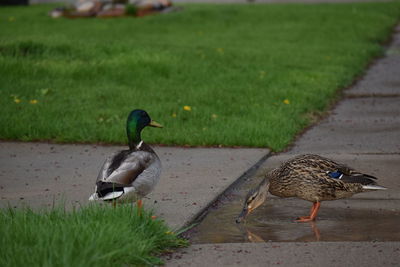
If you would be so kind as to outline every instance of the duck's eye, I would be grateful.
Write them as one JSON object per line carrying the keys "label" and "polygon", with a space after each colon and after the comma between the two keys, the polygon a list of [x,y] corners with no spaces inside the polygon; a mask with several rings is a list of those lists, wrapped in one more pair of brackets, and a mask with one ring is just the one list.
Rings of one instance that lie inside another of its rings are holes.
{"label": "duck's eye", "polygon": [[256,197],[256,195],[251,196],[248,200],[247,203],[248,204],[250,204]]}

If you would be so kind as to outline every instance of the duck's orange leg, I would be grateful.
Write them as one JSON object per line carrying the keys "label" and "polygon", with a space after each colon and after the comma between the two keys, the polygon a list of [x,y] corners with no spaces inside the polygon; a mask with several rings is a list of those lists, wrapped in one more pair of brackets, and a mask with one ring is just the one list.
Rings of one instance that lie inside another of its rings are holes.
{"label": "duck's orange leg", "polygon": [[138,215],[141,216],[142,208],[143,204],[141,199],[140,199],[137,201]]}
{"label": "duck's orange leg", "polygon": [[305,222],[314,221],[318,213],[320,206],[320,202],[314,202],[312,207],[311,210],[310,215],[308,216],[299,217],[296,221],[299,222]]}

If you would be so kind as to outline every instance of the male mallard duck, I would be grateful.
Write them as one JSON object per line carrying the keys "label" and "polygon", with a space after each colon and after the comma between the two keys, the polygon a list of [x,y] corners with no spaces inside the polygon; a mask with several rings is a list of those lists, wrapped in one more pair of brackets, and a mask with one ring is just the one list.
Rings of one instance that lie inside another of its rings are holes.
{"label": "male mallard duck", "polygon": [[119,151],[107,158],[102,167],[96,181],[95,193],[90,196],[89,201],[102,200],[107,201],[116,200],[119,202],[133,202],[138,200],[138,205],[141,206],[141,198],[150,193],[159,180],[161,169],[161,161],[151,147],[144,143],[141,138],[141,132],[144,127],[149,126],[162,128],[162,126],[151,119],[145,110],[133,110],[128,117],[126,127],[129,144],[129,150],[125,150]]}
{"label": "male mallard duck", "polygon": [[262,204],[266,199],[268,191],[275,196],[284,197],[297,197],[312,202],[313,205],[309,216],[304,216],[297,219],[298,222],[306,222],[315,220],[319,209],[321,201],[330,200],[334,200],[349,197],[357,193],[375,190],[387,189],[375,183],[376,177],[358,172],[344,165],[335,162],[331,160],[317,155],[308,154],[295,157],[285,162],[279,167],[267,173],[265,179],[254,189],[247,194],[243,209],[236,221],[238,223],[243,219],[251,212]]}

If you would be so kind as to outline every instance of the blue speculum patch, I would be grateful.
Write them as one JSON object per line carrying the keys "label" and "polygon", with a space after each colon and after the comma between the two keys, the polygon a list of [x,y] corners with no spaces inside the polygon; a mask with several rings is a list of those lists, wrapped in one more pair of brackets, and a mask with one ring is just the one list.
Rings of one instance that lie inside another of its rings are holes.
{"label": "blue speculum patch", "polygon": [[327,174],[332,178],[339,179],[341,178],[343,174],[341,172],[337,171],[335,172],[328,172]]}

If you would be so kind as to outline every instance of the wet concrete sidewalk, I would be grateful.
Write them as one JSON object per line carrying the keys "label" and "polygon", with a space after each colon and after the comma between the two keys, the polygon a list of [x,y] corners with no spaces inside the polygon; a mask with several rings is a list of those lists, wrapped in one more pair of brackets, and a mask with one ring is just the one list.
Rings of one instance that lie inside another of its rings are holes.
{"label": "wet concrete sidewalk", "polygon": [[[356,195],[350,199],[323,203],[320,214],[322,227],[329,219],[330,213],[324,213],[324,208],[335,208],[335,213],[350,214],[354,208],[356,216],[361,211],[382,212],[389,211],[398,216],[400,209],[400,185],[399,180],[400,164],[400,25],[395,32],[391,45],[387,48],[385,57],[380,59],[371,66],[364,77],[351,88],[345,91],[345,96],[323,121],[306,132],[297,140],[289,152],[273,156],[267,159],[254,177],[253,186],[259,182],[264,172],[295,155],[305,153],[316,153],[347,164],[355,168],[379,177],[379,183],[389,188],[389,190]],[[315,233],[315,226],[318,228],[318,220],[314,225],[300,224],[297,228],[303,228],[303,236],[296,242],[263,242],[269,240],[247,231],[247,243],[196,244],[167,257],[167,266],[327,266],[398,266],[400,259],[400,242],[378,242],[368,239],[370,242],[351,242],[350,237],[344,236],[336,242],[322,242],[304,243],[304,241],[316,241],[316,238],[323,238],[325,233]],[[355,230],[366,236],[384,229],[389,241],[399,232],[398,222],[388,227],[371,214],[367,214]],[[269,213],[272,217],[271,206],[278,205],[284,209],[302,211],[303,207],[296,206],[299,201],[275,198],[269,205],[265,205],[252,215],[259,223]],[[214,231],[215,242],[222,242],[216,237],[230,226],[223,226]],[[227,213],[237,214],[240,210],[239,205]],[[353,232],[350,225],[341,225],[342,228],[349,228]]]}
{"label": "wet concrete sidewalk", "polygon": [[[36,143],[0,142],[0,207],[6,207],[9,203],[13,206],[19,206],[27,204],[33,207],[51,206],[64,198],[68,204],[87,205],[89,195],[93,193],[95,180],[105,158],[115,151],[127,148],[118,146],[67,145]],[[144,207],[154,209],[155,213],[162,218],[174,229],[180,228],[192,220],[195,215],[203,209],[218,195],[261,158],[270,151],[266,149],[231,149],[154,147],[162,162],[163,169],[160,181],[153,192],[148,195],[144,201]]]}

